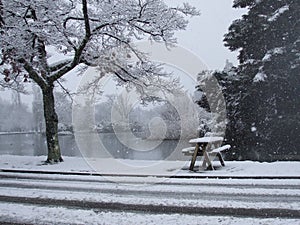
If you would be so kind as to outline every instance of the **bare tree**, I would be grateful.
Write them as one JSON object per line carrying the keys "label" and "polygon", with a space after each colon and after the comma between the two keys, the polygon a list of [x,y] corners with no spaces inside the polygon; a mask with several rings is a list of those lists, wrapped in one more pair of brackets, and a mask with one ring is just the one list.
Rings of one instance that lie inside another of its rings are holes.
{"label": "bare tree", "polygon": [[[156,66],[147,60],[145,56],[135,48],[133,42],[144,38],[148,38],[154,41],[163,41],[168,45],[175,42],[174,31],[185,29],[188,21],[183,17],[197,15],[197,10],[186,3],[182,7],[170,8],[161,0],[77,0],[63,0],[59,1],[39,0],[2,0],[0,5],[1,13],[0,43],[1,49],[0,58],[1,72],[4,76],[4,80],[9,83],[32,80],[42,89],[48,153],[47,162],[58,162],[62,160],[58,139],[58,119],[55,108],[53,91],[56,83],[69,72],[81,64],[99,67],[99,79],[105,74],[110,73],[114,75],[123,83],[131,82],[140,87],[150,85],[158,71]],[[52,64],[48,63],[48,46],[52,46],[70,57],[65,60]],[[134,55],[141,61],[133,65],[128,65],[127,60]],[[123,58],[117,57],[114,49],[122,46]]]}

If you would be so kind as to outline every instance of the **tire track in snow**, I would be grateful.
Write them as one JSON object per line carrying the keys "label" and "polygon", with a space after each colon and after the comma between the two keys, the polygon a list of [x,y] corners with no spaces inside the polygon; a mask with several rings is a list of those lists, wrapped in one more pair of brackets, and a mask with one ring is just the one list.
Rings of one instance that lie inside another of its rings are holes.
{"label": "tire track in snow", "polygon": [[200,200],[207,200],[222,201],[230,199],[232,201],[238,201],[242,202],[246,201],[250,203],[261,202],[265,202],[274,203],[278,202],[287,203],[300,203],[300,196],[279,194],[270,197],[270,195],[258,193],[254,194],[252,193],[244,195],[239,194],[235,193],[224,193],[201,191],[191,191],[179,192],[173,191],[175,192],[160,190],[134,190],[118,188],[112,189],[111,187],[107,188],[98,187],[72,186],[70,183],[67,188],[65,185],[61,186],[59,184],[55,185],[55,184],[48,185],[44,183],[28,183],[21,181],[11,183],[11,182],[0,181],[0,187],[5,188],[27,189],[42,190],[57,191],[80,192],[86,193],[87,192],[91,193],[104,194],[111,194],[121,196],[136,196],[148,198],[154,197],[161,196],[165,198],[186,199],[193,200],[199,199]]}
{"label": "tire track in snow", "polygon": [[77,200],[73,200],[36,198],[8,196],[4,196],[0,195],[0,201],[13,203],[32,204],[36,205],[58,207],[58,206],[65,207],[69,207],[81,209],[92,209],[97,212],[98,211],[100,212],[104,210],[121,211],[141,212],[146,213],[169,214],[173,213],[182,214],[196,215],[217,216],[217,215],[222,216],[250,217],[263,218],[295,218],[300,219],[300,210],[282,209],[270,208],[266,209],[244,208],[202,207],[191,207],[156,205],[130,204],[119,203],[113,202],[94,202]]}

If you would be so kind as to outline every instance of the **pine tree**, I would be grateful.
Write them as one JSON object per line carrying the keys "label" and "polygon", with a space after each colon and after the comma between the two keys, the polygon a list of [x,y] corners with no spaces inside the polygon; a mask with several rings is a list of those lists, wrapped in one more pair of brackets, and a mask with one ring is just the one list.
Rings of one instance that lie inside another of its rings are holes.
{"label": "pine tree", "polygon": [[[232,85],[232,78],[222,77],[228,91],[234,99],[227,99],[227,103],[231,111],[231,123],[236,123],[236,126],[231,126],[231,142],[239,148],[243,153],[241,158],[252,158],[263,160],[290,159],[289,155],[298,155],[298,148],[300,141],[300,113],[299,109],[300,101],[300,37],[300,13],[299,15],[300,3],[298,0],[265,0],[261,1],[253,0],[236,0],[233,7],[248,7],[249,12],[240,19],[233,22],[225,36],[225,44],[232,51],[239,51],[238,59],[240,64],[237,69],[237,74]],[[232,140],[233,136],[240,137]],[[231,104],[236,100],[238,104]],[[228,88],[235,89],[229,91]]]}

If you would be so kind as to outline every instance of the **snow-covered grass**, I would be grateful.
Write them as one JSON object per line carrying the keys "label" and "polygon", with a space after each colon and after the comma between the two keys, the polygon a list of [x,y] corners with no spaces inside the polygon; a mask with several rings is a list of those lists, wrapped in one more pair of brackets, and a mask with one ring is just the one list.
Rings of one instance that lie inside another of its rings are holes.
{"label": "snow-covered grass", "polygon": [[[216,170],[212,171],[200,170],[193,172],[188,170],[190,161],[160,161],[126,160],[121,160],[110,158],[104,158],[86,159],[79,157],[64,157],[64,162],[58,164],[48,165],[43,164],[47,156],[27,156],[5,155],[0,155],[0,169],[14,169],[40,171],[82,172],[83,173],[98,173],[106,175],[114,174],[125,175],[170,176],[176,175],[181,176],[197,176],[204,177],[216,176],[223,177],[221,176],[241,177],[239,176],[252,177],[268,176],[273,177],[300,177],[300,162],[296,161],[291,162],[287,161],[274,162],[270,163],[265,162],[243,161],[225,161],[225,167],[219,166],[219,162],[215,161]],[[199,165],[200,161],[195,162],[198,164]]]}

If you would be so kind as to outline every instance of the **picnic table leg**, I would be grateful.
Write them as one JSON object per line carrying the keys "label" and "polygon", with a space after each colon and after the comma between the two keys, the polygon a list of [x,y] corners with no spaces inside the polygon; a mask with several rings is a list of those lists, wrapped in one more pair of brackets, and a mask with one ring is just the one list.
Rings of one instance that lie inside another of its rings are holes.
{"label": "picnic table leg", "polygon": [[219,154],[218,152],[217,157],[218,157],[220,162],[223,167],[225,166],[225,163],[223,158],[220,152]]}
{"label": "picnic table leg", "polygon": [[192,171],[194,170],[194,167],[196,160],[199,149],[199,144],[197,143],[195,147],[195,149],[190,165],[189,170]]}
{"label": "picnic table leg", "polygon": [[204,159],[206,162],[208,166],[207,165],[207,169],[212,170],[214,170],[214,168],[208,154],[204,149],[203,155],[204,157]]}
{"label": "picnic table leg", "polygon": [[214,170],[212,163],[209,157],[209,155],[206,150],[206,149],[208,145],[207,143],[204,147],[203,145],[203,151],[202,149],[203,153],[203,158],[204,156],[203,161],[203,165],[201,166],[205,168],[207,163],[207,169],[212,170]]}
{"label": "picnic table leg", "polygon": [[203,154],[203,157],[202,168],[206,168],[207,161],[206,160],[206,156],[205,158]]}

